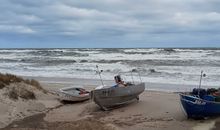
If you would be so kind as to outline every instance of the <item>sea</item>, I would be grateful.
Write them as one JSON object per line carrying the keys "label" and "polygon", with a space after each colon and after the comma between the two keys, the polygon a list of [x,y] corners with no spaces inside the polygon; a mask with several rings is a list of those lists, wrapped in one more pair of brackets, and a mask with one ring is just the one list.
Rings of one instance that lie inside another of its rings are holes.
{"label": "sea", "polygon": [[[199,84],[201,71],[207,75],[202,78],[202,84],[210,86],[220,87],[220,49],[216,48],[212,49],[208,48],[126,48],[100,48],[96,49],[86,48],[56,49],[45,49],[0,49],[0,73],[10,73],[22,76],[47,77],[73,78],[92,79],[100,79],[99,71],[103,80],[113,80],[114,76],[118,74],[125,75],[125,80],[130,80],[154,83],[174,84],[197,85]],[[97,70],[98,65],[99,73]]]}

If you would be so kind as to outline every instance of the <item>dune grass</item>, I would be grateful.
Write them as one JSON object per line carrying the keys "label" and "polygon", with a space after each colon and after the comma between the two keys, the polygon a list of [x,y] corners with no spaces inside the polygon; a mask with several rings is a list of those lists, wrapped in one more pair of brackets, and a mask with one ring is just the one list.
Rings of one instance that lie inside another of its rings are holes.
{"label": "dune grass", "polygon": [[14,87],[10,89],[9,90],[6,94],[10,99],[17,100],[18,98],[19,97],[23,99],[29,100],[30,99],[36,99],[36,97],[34,93],[34,92],[31,91],[24,88],[18,88]]}
{"label": "dune grass", "polygon": [[42,92],[46,93],[48,92],[44,89],[43,88],[37,80],[31,79],[32,80],[27,79],[23,81],[25,82],[25,83],[33,86],[39,90],[44,91]]}
{"label": "dune grass", "polygon": [[42,87],[38,81],[33,79],[29,80],[30,79],[22,79],[24,78],[11,74],[7,74],[9,73],[4,74],[0,73],[0,89],[4,88],[5,86],[11,84],[9,83],[14,83],[23,82],[27,84],[31,85],[38,89],[43,91],[46,92]]}
{"label": "dune grass", "polygon": [[[7,86],[11,84],[12,83],[18,83],[22,82],[26,84],[30,85],[41,91],[45,93],[46,93],[48,92],[44,89],[43,88],[37,80],[31,79],[32,80],[28,79],[24,79],[21,77],[11,74],[5,73],[7,74],[0,73],[0,89],[2,89]],[[9,90],[7,94],[11,99],[16,99],[14,100],[18,99],[18,97],[25,99],[34,99],[36,98],[34,92],[30,91],[31,90],[26,89],[23,87],[13,87],[10,89]]]}
{"label": "dune grass", "polygon": [[0,82],[1,88],[4,88],[5,86],[11,84],[9,83],[21,82],[22,80],[23,79],[19,77],[11,74],[4,74],[0,73]]}
{"label": "dune grass", "polygon": [[18,93],[15,88],[13,88],[9,90],[7,94],[11,100],[12,99],[17,100],[19,96],[18,97]]}
{"label": "dune grass", "polygon": [[4,88],[5,86],[5,85],[1,80],[0,82],[0,89]]}

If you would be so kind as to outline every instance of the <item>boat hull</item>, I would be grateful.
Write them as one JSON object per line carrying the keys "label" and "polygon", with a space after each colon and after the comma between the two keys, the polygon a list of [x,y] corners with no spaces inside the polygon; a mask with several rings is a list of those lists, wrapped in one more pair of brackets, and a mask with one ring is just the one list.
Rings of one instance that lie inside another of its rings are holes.
{"label": "boat hull", "polygon": [[220,102],[217,102],[204,100],[195,96],[190,95],[180,94],[180,97],[181,103],[189,119],[190,118],[201,118],[215,116],[220,116]]}
{"label": "boat hull", "polygon": [[[90,99],[89,93],[90,92],[86,91],[85,90],[81,88],[72,87],[69,87],[65,88],[59,89],[61,90],[57,92],[58,95],[60,100],[65,101],[70,101],[75,102],[84,101]],[[80,94],[80,90],[84,90],[84,92],[86,93],[84,93]]]}
{"label": "boat hull", "polygon": [[124,87],[113,87],[101,89],[95,90],[94,89],[91,93],[91,97],[94,102],[102,108],[102,109],[107,110],[113,107],[129,103],[133,101],[135,99],[139,99],[139,94],[141,94],[145,89],[145,85],[144,83],[140,83],[142,84],[128,86]]}
{"label": "boat hull", "polygon": [[90,98],[89,94],[86,94],[78,96],[74,96],[63,93],[59,93],[60,99],[60,100],[65,101],[77,102],[82,101],[89,100]]}

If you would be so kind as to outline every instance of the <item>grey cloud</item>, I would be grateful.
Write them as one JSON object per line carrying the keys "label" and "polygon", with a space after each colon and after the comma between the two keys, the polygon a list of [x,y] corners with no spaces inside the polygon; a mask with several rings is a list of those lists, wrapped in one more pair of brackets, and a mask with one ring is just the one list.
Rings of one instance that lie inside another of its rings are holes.
{"label": "grey cloud", "polygon": [[[175,41],[181,40],[183,35],[190,38],[194,35],[206,34],[205,38],[209,39],[209,34],[218,33],[219,35],[220,19],[220,11],[219,7],[220,3],[218,0],[149,0],[136,0],[138,1],[130,0],[93,0],[89,1],[81,0],[40,0],[36,1],[26,0],[2,0],[0,3],[0,32],[15,33],[20,33],[24,35],[30,32],[32,35],[45,36],[59,36],[61,37],[66,36],[71,37],[71,36],[97,39],[101,37],[104,39],[112,41],[112,36],[123,41],[133,41],[144,42]],[[220,40],[215,37],[214,39]]]}

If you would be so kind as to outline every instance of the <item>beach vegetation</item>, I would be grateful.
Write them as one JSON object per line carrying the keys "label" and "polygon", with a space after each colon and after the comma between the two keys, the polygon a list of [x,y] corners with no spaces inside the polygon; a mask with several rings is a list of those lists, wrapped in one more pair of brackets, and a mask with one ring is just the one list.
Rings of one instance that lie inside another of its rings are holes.
{"label": "beach vegetation", "polygon": [[10,74],[6,73],[8,74],[4,74],[0,73],[0,82],[5,85],[9,85],[10,83],[21,82],[23,79],[20,77]]}
{"label": "beach vegetation", "polygon": [[20,96],[20,98],[28,100],[30,99],[34,100],[32,99],[36,99],[36,97],[33,91],[26,89],[28,88],[23,87],[17,88],[19,87],[13,87],[9,88],[9,89],[5,94],[6,96],[7,94],[9,98],[15,100],[17,100]]}
{"label": "beach vegetation", "polygon": [[9,90],[7,94],[8,95],[10,99],[17,100],[18,98],[18,94],[15,88],[13,88]]}
{"label": "beach vegetation", "polygon": [[44,89],[43,88],[37,80],[31,79],[32,80],[28,79],[23,79],[22,77],[11,74],[5,73],[7,74],[0,73],[0,89],[4,88],[6,86],[11,84],[12,83],[16,83],[23,82],[34,87],[39,90],[44,92],[44,93],[48,92]]}
{"label": "beach vegetation", "polygon": [[42,92],[46,93],[48,92],[44,89],[43,88],[40,83],[36,80],[33,79],[29,80],[31,79],[27,79],[23,81],[28,84],[33,86],[39,90],[44,91]]}
{"label": "beach vegetation", "polygon": [[0,82],[0,89],[4,88],[5,86],[5,85],[1,80]]}

